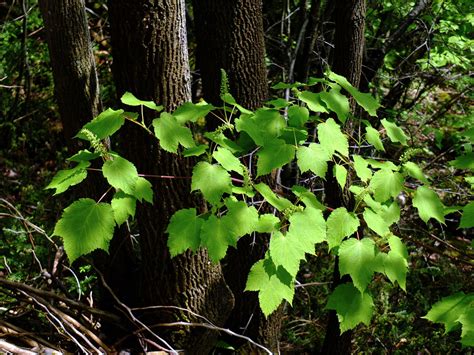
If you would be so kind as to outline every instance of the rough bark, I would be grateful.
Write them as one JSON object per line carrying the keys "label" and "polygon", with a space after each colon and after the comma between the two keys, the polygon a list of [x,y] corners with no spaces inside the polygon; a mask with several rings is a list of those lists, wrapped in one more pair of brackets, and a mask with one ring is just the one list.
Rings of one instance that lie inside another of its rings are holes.
{"label": "rough bark", "polygon": [[[109,4],[113,53],[113,74],[119,96],[128,90],[141,99],[154,100],[165,106],[166,110],[172,110],[185,101],[190,100],[190,78],[186,34],[184,0],[162,0],[148,1],[110,0]],[[143,206],[139,209],[137,218],[140,235],[139,240],[142,261],[140,294],[144,305],[171,305],[189,309],[205,317],[217,325],[223,324],[233,304],[232,295],[223,278],[220,266],[212,264],[204,250],[195,254],[187,253],[171,260],[166,244],[167,238],[165,231],[170,217],[176,210],[196,205],[196,201],[190,197],[190,179],[153,180],[154,202],[153,207]],[[129,127],[123,140],[127,156],[136,164],[140,172],[159,175],[192,176],[192,162],[158,149],[155,142],[133,127]],[[174,330],[160,329],[160,333],[177,348],[187,349],[189,353],[207,353],[214,344],[217,333],[200,328],[183,328]],[[185,312],[178,313],[168,310],[146,315],[144,319],[151,323],[185,320],[195,320]],[[148,113],[145,117],[149,124],[154,115]]]}
{"label": "rough bark", "polygon": [[[335,6],[334,13],[335,21],[334,50],[332,70],[337,73],[346,77],[355,88],[359,86],[362,68],[366,6],[365,0],[351,0],[349,1],[337,1]],[[330,311],[329,318],[326,330],[326,334],[322,350],[322,354],[341,354],[350,353],[352,332],[348,331],[342,334],[340,333],[338,317],[335,311]],[[326,203],[333,208],[344,206],[350,210],[354,208],[354,201],[345,189],[341,190],[335,178],[332,173],[332,167],[329,167],[329,175],[325,184]],[[338,268],[338,261],[336,257],[332,289],[350,280],[346,277],[341,279]],[[353,123],[349,121],[346,127],[346,131],[353,131]],[[353,111],[355,105],[352,99],[351,107]]]}
{"label": "rough bark", "polygon": [[220,104],[219,96],[221,79],[220,68],[224,69],[228,75],[231,93],[240,105],[252,109],[259,108],[267,97],[267,78],[264,60],[265,50],[263,31],[262,8],[262,0],[239,0],[223,3],[218,0],[193,0],[193,6],[195,22],[196,39],[198,44],[197,51],[197,64],[201,74],[203,86],[204,97],[213,104]]}
{"label": "rough bark", "polygon": [[49,0],[40,0],[39,3],[46,31],[51,63],[53,71],[55,96],[57,100],[64,132],[68,142],[72,142],[71,138],[75,135],[82,126],[96,116],[101,111],[101,104],[99,96],[99,87],[85,9],[83,0],[65,0],[60,2]]}

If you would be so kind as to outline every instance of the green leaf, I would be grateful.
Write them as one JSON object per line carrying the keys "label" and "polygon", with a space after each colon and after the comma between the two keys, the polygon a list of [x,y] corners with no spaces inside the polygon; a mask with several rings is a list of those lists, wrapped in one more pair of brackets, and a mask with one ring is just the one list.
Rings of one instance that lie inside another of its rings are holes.
{"label": "green leaf", "polygon": [[184,157],[199,156],[205,153],[208,148],[208,146],[204,144],[187,149],[186,148],[183,152],[183,155]]}
{"label": "green leaf", "polygon": [[326,208],[316,197],[312,192],[302,186],[296,185],[292,187],[292,192],[304,203],[306,207],[310,207],[316,209],[322,210],[322,211],[326,210]]}
{"label": "green leaf", "polygon": [[458,319],[462,326],[461,339],[461,344],[465,347],[474,347],[474,308],[471,304],[471,307],[466,310]]}
{"label": "green leaf", "polygon": [[359,105],[364,108],[366,112],[368,112],[370,116],[377,116],[377,109],[381,106],[377,100],[369,93],[362,93],[352,86],[346,78],[337,74],[330,72],[328,78],[334,81],[342,87],[351,94]]}
{"label": "green leaf", "polygon": [[331,155],[320,144],[314,143],[310,143],[308,147],[303,146],[299,146],[296,154],[297,158],[297,163],[300,169],[303,173],[309,170],[318,176],[324,179],[327,172],[328,166],[327,161],[331,160]]}
{"label": "green leaf", "polygon": [[[125,120],[123,116],[124,110],[112,110],[110,108],[100,114],[90,122],[83,126],[83,128],[87,129],[93,133],[101,140],[115,133],[124,124]],[[83,133],[79,132],[76,137],[81,139],[88,140],[88,139]]]}
{"label": "green leaf", "polygon": [[118,226],[124,223],[130,215],[133,218],[135,214],[136,204],[136,198],[126,194],[122,191],[118,191],[114,196],[111,201],[111,205],[114,213],[114,218]]}
{"label": "green leaf", "polygon": [[348,140],[346,136],[342,133],[339,125],[330,117],[326,122],[319,124],[317,128],[319,141],[322,147],[332,156],[336,150],[337,151],[344,156],[348,157]]}
{"label": "green leaf", "polygon": [[339,246],[344,238],[350,236],[356,232],[360,224],[360,221],[354,213],[349,213],[343,206],[332,211],[330,215],[327,219],[327,237],[328,241],[329,249]]}
{"label": "green leaf", "polygon": [[337,164],[335,164],[334,167],[334,174],[338,183],[343,191],[344,188],[346,183],[347,175],[347,171],[345,167],[341,165]]}
{"label": "green leaf", "polygon": [[363,215],[365,221],[368,227],[372,230],[379,235],[383,237],[390,233],[389,225],[390,227],[390,225],[387,220],[386,220],[380,215],[369,208],[365,208]]}
{"label": "green leaf", "polygon": [[201,230],[201,245],[207,248],[210,257],[213,262],[216,263],[220,260],[225,257],[229,245],[236,247],[237,238],[228,222],[228,220],[211,215],[203,224]]}
{"label": "green leaf", "polygon": [[305,251],[303,247],[300,243],[297,235],[289,233],[286,236],[279,232],[274,232],[270,240],[269,252],[273,262],[274,262],[275,266],[282,266],[294,279],[299,269],[300,261],[305,259]]}
{"label": "green leaf", "polygon": [[70,187],[78,184],[84,180],[87,176],[87,169],[90,165],[90,162],[86,161],[81,161],[74,168],[63,170],[58,171],[51,181],[46,187],[46,189],[54,189],[56,190],[54,194],[55,195],[59,194],[65,191]]}
{"label": "green leaf", "polygon": [[102,168],[102,172],[104,176],[107,180],[109,184],[115,188],[123,191],[128,194],[133,195],[138,177],[138,173],[137,170],[133,164],[127,160],[117,155],[115,155],[112,160],[108,160],[104,163]]}
{"label": "green leaf", "polygon": [[429,182],[422,170],[418,165],[412,162],[407,162],[403,164],[404,171],[410,176],[426,184],[429,184]]}
{"label": "green leaf", "polygon": [[370,168],[368,168],[368,163],[365,159],[358,155],[353,155],[354,167],[356,173],[359,178],[364,182],[366,182],[371,179],[372,175],[372,172]]}
{"label": "green leaf", "polygon": [[406,290],[406,277],[408,270],[408,260],[407,262],[408,254],[406,248],[398,237],[392,235],[389,239],[389,244],[391,249],[384,260],[384,266],[385,274],[394,285],[396,281],[405,292]]}
{"label": "green leaf", "polygon": [[290,102],[282,98],[275,98],[277,99],[270,100],[265,103],[265,105],[270,105],[274,107],[276,109],[281,109],[286,107],[290,105]]}
{"label": "green leaf", "polygon": [[277,230],[280,222],[280,219],[272,214],[264,214],[259,216],[258,224],[256,226],[256,232],[261,233],[271,233]]}
{"label": "green leaf", "polygon": [[79,257],[89,253],[96,249],[102,249],[108,252],[109,243],[112,238],[115,224],[113,210],[110,204],[102,203],[96,203],[93,199],[83,198],[74,202],[64,210],[60,220],[56,224],[53,235],[59,236],[63,238],[65,250],[71,264]]}
{"label": "green leaf", "polygon": [[100,153],[93,153],[86,149],[85,150],[81,150],[72,156],[66,159],[69,161],[80,162],[85,161],[89,161],[97,158],[100,157]]}
{"label": "green leaf", "polygon": [[296,212],[291,215],[289,219],[290,225],[288,235],[294,235],[304,252],[310,254],[314,254],[315,250],[315,244],[326,241],[326,223],[323,217],[321,210],[310,207],[306,207],[302,212]]}
{"label": "green leaf", "polygon": [[197,251],[201,243],[201,230],[204,220],[198,216],[195,208],[188,209],[183,209],[175,212],[171,218],[166,231],[169,235],[167,243],[171,257],[174,257],[179,254],[184,253],[187,249],[191,249],[193,252]]}
{"label": "green leaf", "polygon": [[232,197],[226,199],[225,204],[228,209],[227,214],[223,217],[229,224],[230,228],[237,237],[241,237],[247,234],[249,234],[256,230],[257,226],[259,222],[259,216],[256,208],[252,206],[250,208],[244,201],[238,201],[236,198]]}
{"label": "green leaf", "polygon": [[403,176],[399,173],[386,168],[384,168],[376,172],[375,172],[370,182],[369,187],[374,193],[374,197],[376,201],[380,202],[384,202],[391,197],[396,197],[402,190],[404,181]]}
{"label": "green leaf", "polygon": [[228,171],[233,171],[243,176],[243,170],[242,165],[237,157],[233,155],[231,151],[223,147],[219,147],[213,154],[214,159],[218,162]]}
{"label": "green leaf", "polygon": [[294,145],[287,144],[282,140],[278,139],[266,144],[257,154],[258,158],[257,163],[257,177],[271,173],[273,169],[279,168],[291,162],[294,158],[296,149]]}
{"label": "green leaf", "polygon": [[421,218],[426,224],[431,217],[437,220],[442,223],[445,223],[444,214],[444,206],[440,200],[438,195],[433,191],[427,187],[423,186],[419,186],[416,191],[413,198],[413,206],[418,209],[418,213]]}
{"label": "green leaf", "polygon": [[308,121],[309,117],[309,112],[307,108],[295,105],[293,105],[288,108],[288,120],[289,126],[294,127],[303,127],[306,122]]}
{"label": "green leaf", "polygon": [[121,102],[125,104],[125,105],[134,106],[144,106],[149,108],[150,109],[154,110],[159,111],[163,110],[163,106],[159,106],[157,105],[152,101],[145,101],[137,99],[132,93],[128,92],[126,92],[121,98]]}
{"label": "green leaf", "polygon": [[176,119],[179,124],[183,125],[188,122],[196,122],[199,118],[206,117],[208,113],[215,108],[211,105],[204,103],[206,102],[202,102],[195,104],[190,102],[186,102],[178,107],[172,114]]}
{"label": "green leaf", "polygon": [[307,91],[304,91],[298,94],[298,99],[307,104],[309,109],[314,112],[319,112],[328,113],[328,111],[323,101],[322,101],[320,93],[315,93]]}
{"label": "green leaf", "polygon": [[263,197],[267,202],[277,209],[277,210],[282,211],[288,208],[291,208],[293,205],[290,201],[285,198],[281,197],[279,197],[271,190],[269,186],[263,183],[260,183],[254,186],[254,187]]}
{"label": "green leaf", "polygon": [[362,323],[369,325],[373,312],[374,306],[372,298],[369,293],[362,293],[350,283],[346,283],[338,286],[337,287],[328,298],[328,302],[325,308],[327,309],[336,310],[340,324],[340,329],[341,333],[354,328],[359,324]]}
{"label": "green leaf", "polygon": [[134,192],[132,195],[138,200],[141,202],[144,200],[152,204],[153,204],[153,191],[151,183],[149,181],[142,177],[138,177],[136,181]]}
{"label": "green leaf", "polygon": [[351,238],[342,242],[339,248],[338,254],[339,256],[339,268],[341,275],[350,275],[353,281],[354,286],[363,294],[367,287],[370,282],[371,282],[374,271],[373,265],[375,258],[375,244],[372,239],[366,238],[359,240],[355,238]]}
{"label": "green leaf", "polygon": [[447,333],[455,329],[459,324],[459,318],[466,312],[466,308],[472,310],[474,307],[474,293],[466,294],[463,291],[444,298],[433,305],[431,309],[426,315],[422,317],[432,322],[444,324],[446,334]]}
{"label": "green leaf", "polygon": [[231,193],[231,178],[229,174],[225,169],[218,165],[213,165],[207,162],[200,162],[194,166],[192,178],[191,191],[200,190],[207,201],[212,204],[217,204],[224,193]]}
{"label": "green leaf", "polygon": [[460,228],[470,228],[474,227],[474,201],[468,204],[463,208],[463,212],[460,223]]}
{"label": "green leaf", "polygon": [[452,166],[458,169],[467,169],[474,170],[474,153],[470,153],[460,156],[459,156],[454,160],[449,163]]}
{"label": "green leaf", "polygon": [[381,151],[385,151],[383,144],[380,138],[380,133],[375,129],[369,126],[367,127],[366,128],[366,133],[365,138],[369,144],[373,145],[377,150]]}
{"label": "green leaf", "polygon": [[252,266],[248,278],[245,291],[259,291],[259,303],[263,313],[267,317],[276,310],[284,299],[288,301],[291,305],[294,294],[294,286],[291,276],[282,267],[276,268],[270,259],[264,259],[266,260],[261,260]]}
{"label": "green leaf", "polygon": [[403,145],[407,145],[407,137],[401,128],[400,128],[394,123],[390,122],[385,119],[382,119],[381,122],[385,129],[386,129],[388,137],[389,137],[392,142],[398,142],[402,144]]}
{"label": "green leaf", "polygon": [[152,123],[154,128],[155,135],[160,141],[160,146],[165,150],[176,154],[179,144],[186,148],[194,147],[195,144],[192,133],[190,129],[178,123],[177,119],[169,113],[163,112],[159,118],[154,119]]}
{"label": "green leaf", "polygon": [[253,112],[249,110],[238,104],[237,103],[234,97],[229,93],[225,93],[224,95],[221,95],[221,98],[224,102],[234,106],[242,113],[245,114],[250,114]]}
{"label": "green leaf", "polygon": [[341,87],[338,85],[333,85],[332,89],[328,92],[321,92],[320,95],[321,100],[325,103],[327,108],[336,113],[338,118],[341,123],[345,123],[350,109],[349,105],[349,101],[346,96],[345,96],[340,93]]}
{"label": "green leaf", "polygon": [[390,161],[384,161],[372,159],[369,158],[365,160],[375,169],[388,169],[394,171],[399,171],[400,169],[401,168]]}
{"label": "green leaf", "polygon": [[264,146],[268,143],[273,141],[280,136],[281,132],[286,126],[285,120],[276,109],[258,109],[254,115],[243,115],[238,119],[235,120],[235,125],[238,132],[246,132],[258,146]]}

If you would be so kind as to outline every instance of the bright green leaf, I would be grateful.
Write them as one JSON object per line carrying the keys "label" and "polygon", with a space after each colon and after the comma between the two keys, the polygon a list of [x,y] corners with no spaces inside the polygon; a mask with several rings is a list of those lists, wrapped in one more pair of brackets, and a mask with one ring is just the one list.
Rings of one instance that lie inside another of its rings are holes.
{"label": "bright green leaf", "polygon": [[336,151],[337,151],[344,156],[348,157],[348,140],[346,136],[342,133],[339,125],[330,117],[326,122],[319,124],[317,128],[318,132],[318,138],[321,145],[331,156]]}
{"label": "bright green leaf", "polygon": [[142,177],[138,177],[136,181],[134,192],[132,195],[138,200],[141,202],[144,200],[152,204],[153,202],[153,191],[151,183],[149,181]]}
{"label": "bright green leaf", "polygon": [[297,163],[302,173],[309,170],[318,176],[324,179],[328,168],[327,160],[328,162],[331,158],[331,156],[320,144],[314,143],[310,143],[308,147],[302,146],[299,147],[296,154],[297,158]]}
{"label": "bright green leaf", "polygon": [[270,240],[269,252],[273,262],[277,266],[282,266],[294,279],[299,269],[300,261],[305,259],[305,252],[304,248],[300,243],[297,235],[289,233],[286,236],[279,232],[274,232]]}
{"label": "bright green leaf", "polygon": [[288,120],[289,126],[294,127],[303,127],[306,122],[308,121],[309,117],[309,112],[307,108],[301,106],[293,105],[288,108]]}
{"label": "bright green leaf", "polygon": [[200,162],[193,168],[192,182],[191,187],[192,191],[199,190],[201,191],[204,197],[209,203],[214,204],[218,203],[224,193],[231,193],[231,178],[229,174],[225,169],[218,165],[213,165],[207,162]]}
{"label": "bright green leaf", "polygon": [[79,257],[87,254],[96,249],[102,249],[108,252],[109,243],[112,238],[115,224],[113,210],[110,204],[102,203],[96,203],[93,199],[83,198],[74,202],[64,210],[60,220],[56,224],[53,235],[59,236],[63,238],[65,250],[71,264]]}
{"label": "bright green leaf", "polygon": [[257,226],[259,222],[259,216],[257,211],[255,207],[251,206],[249,207],[244,201],[239,201],[233,197],[226,199],[225,204],[228,209],[227,214],[223,217],[229,224],[230,228],[237,237],[241,237],[247,234],[249,234],[256,230]]}
{"label": "bright green leaf", "polygon": [[[100,140],[112,135],[124,124],[125,120],[123,116],[124,110],[112,110],[110,108],[100,114],[90,122],[82,127],[92,132]],[[76,137],[83,139],[88,140],[84,133],[79,132]]]}
{"label": "bright green leaf", "polygon": [[320,93],[315,93],[307,91],[302,92],[297,95],[299,99],[307,104],[309,109],[314,112],[319,112],[328,113],[328,111],[323,101],[322,101]]}
{"label": "bright green leaf", "polygon": [[399,173],[386,168],[384,168],[376,172],[375,172],[370,182],[369,187],[374,193],[374,197],[376,201],[381,202],[385,202],[391,197],[396,197],[402,190],[404,181],[403,176]]}
{"label": "bright green leaf", "polygon": [[373,231],[379,235],[383,237],[390,233],[389,225],[390,227],[390,225],[387,220],[386,220],[380,215],[369,208],[365,208],[363,215],[365,221],[368,227]]}
{"label": "bright green leaf", "polygon": [[102,168],[102,172],[104,176],[107,180],[109,184],[115,188],[123,191],[128,194],[133,195],[138,177],[138,172],[134,165],[129,161],[117,155],[113,157],[113,160],[108,160],[104,163]]}
{"label": "bright green leaf", "polygon": [[186,148],[194,147],[195,144],[191,130],[187,127],[180,124],[175,117],[168,113],[162,112],[159,118],[154,119],[152,123],[154,128],[155,135],[159,139],[161,148],[169,152],[176,153],[179,144]]}
{"label": "bright green leaf", "polygon": [[261,233],[271,233],[278,229],[279,223],[280,223],[280,219],[272,214],[264,214],[259,216],[258,224],[256,226],[256,232]]}
{"label": "bright green leaf", "polygon": [[436,193],[427,187],[421,185],[416,191],[413,198],[413,206],[418,209],[418,213],[421,218],[426,224],[431,217],[437,220],[442,223],[446,222],[445,221],[444,216],[444,206],[439,197]]}
{"label": "bright green leaf", "polygon": [[213,215],[211,215],[203,224],[201,230],[201,245],[207,248],[211,260],[216,263],[220,260],[225,257],[229,245],[235,246],[238,238],[230,227],[228,222],[223,218],[219,218]]}
{"label": "bright green leaf", "polygon": [[173,257],[184,252],[188,249],[190,249],[195,252],[199,247],[201,243],[201,230],[204,220],[196,215],[196,208],[191,208],[189,209],[183,209],[175,212],[171,218],[166,231],[169,235],[167,243],[171,257]]}
{"label": "bright green leaf", "polygon": [[341,276],[346,275],[350,275],[353,281],[354,286],[363,294],[367,287],[370,282],[371,282],[374,271],[373,263],[375,258],[375,244],[373,240],[369,238],[364,238],[360,240],[353,238],[349,238],[341,243],[339,247],[339,268]]}
{"label": "bright green leaf", "polygon": [[341,165],[337,164],[335,164],[334,167],[334,174],[336,178],[336,180],[341,188],[343,190],[345,186],[347,178],[347,171],[345,167]]}
{"label": "bright green leaf", "polygon": [[474,306],[471,305],[458,319],[462,326],[461,339],[461,344],[465,347],[474,347]]}
{"label": "bright green leaf", "polygon": [[310,207],[306,207],[302,212],[296,212],[291,215],[289,219],[290,225],[288,235],[294,235],[305,253],[314,254],[315,250],[315,244],[326,241],[326,223],[323,217],[321,210]]}
{"label": "bright green leaf", "polygon": [[373,128],[368,126],[367,128],[366,126],[366,133],[365,137],[368,143],[374,146],[377,150],[381,151],[385,151],[383,144],[380,138],[380,134],[377,130]]}
{"label": "bright green leaf", "polygon": [[368,163],[365,159],[358,155],[353,155],[354,164],[354,168],[357,175],[363,182],[366,182],[371,179],[372,175],[372,172],[370,168],[368,168]]}
{"label": "bright green leaf", "polygon": [[327,237],[329,249],[339,246],[344,238],[350,236],[356,232],[360,224],[360,221],[354,213],[349,213],[343,206],[332,211],[330,215],[327,219]]}
{"label": "bright green leaf", "polygon": [[69,161],[81,162],[82,161],[89,161],[97,158],[100,157],[100,153],[96,153],[96,152],[93,153],[86,149],[85,150],[81,150],[72,156],[67,159]]}
{"label": "bright green leaf", "polygon": [[111,201],[111,205],[114,213],[114,217],[117,224],[119,226],[127,220],[129,216],[133,218],[135,214],[136,204],[136,198],[126,194],[122,191],[118,191],[114,196]]}
{"label": "bright green leaf", "polygon": [[392,142],[398,142],[402,144],[403,145],[407,145],[407,137],[401,128],[399,127],[394,123],[390,122],[385,119],[382,119],[381,122],[385,129],[386,129],[388,137],[389,137]]}
{"label": "bright green leaf", "polygon": [[254,187],[263,197],[267,202],[277,209],[277,210],[282,211],[293,206],[293,204],[288,200],[282,197],[277,196],[270,188],[269,186],[263,183],[260,183],[254,186]]}
{"label": "bright green leaf", "polygon": [[465,206],[464,205],[463,212],[460,223],[460,228],[470,228],[474,227],[474,202],[470,202],[470,203]]}
{"label": "bright green leaf", "polygon": [[228,171],[233,171],[241,175],[243,175],[243,170],[242,165],[237,157],[232,154],[232,152],[225,148],[221,147],[219,147],[213,154],[214,159],[222,165],[222,167]]}
{"label": "bright green leaf", "polygon": [[208,147],[207,145],[203,144],[201,145],[200,145],[186,149],[183,151],[183,155],[184,157],[199,156],[203,154],[207,151]]}
{"label": "bright green leaf", "polygon": [[403,164],[404,171],[410,176],[426,184],[429,184],[429,182],[422,170],[418,165],[412,162],[407,162]]}
{"label": "bright green leaf", "polygon": [[125,104],[125,105],[134,106],[143,106],[148,107],[148,108],[153,110],[160,111],[163,109],[163,106],[159,106],[157,105],[152,101],[145,101],[137,99],[132,93],[128,92],[126,92],[121,98],[121,102]]}
{"label": "bright green leaf", "polygon": [[350,110],[348,98],[340,93],[341,87],[335,84],[329,92],[324,92],[324,91],[320,93],[320,99],[325,103],[327,108],[332,111],[335,112],[338,118],[341,123],[345,123]]}
{"label": "bright green leaf", "polygon": [[65,191],[70,187],[78,184],[84,180],[87,176],[87,169],[90,165],[90,162],[86,161],[81,161],[74,168],[63,170],[58,171],[50,183],[50,184],[46,186],[46,189],[54,189],[56,190],[54,194],[55,195],[59,194]]}
{"label": "bright green leaf", "polygon": [[296,185],[292,187],[292,191],[305,206],[324,211],[326,208],[316,197],[313,193],[304,187],[302,186]]}
{"label": "bright green leaf", "polygon": [[287,164],[293,160],[295,155],[295,146],[286,143],[282,140],[278,139],[266,144],[263,148],[261,148],[257,154],[258,158],[257,163],[257,177],[271,173],[273,169],[279,168]]}
{"label": "bright green leaf", "polygon": [[178,107],[172,114],[176,119],[179,124],[183,125],[187,122],[196,122],[200,118],[204,117],[215,108],[213,106],[205,103],[199,103],[195,104],[190,102],[186,102]]}

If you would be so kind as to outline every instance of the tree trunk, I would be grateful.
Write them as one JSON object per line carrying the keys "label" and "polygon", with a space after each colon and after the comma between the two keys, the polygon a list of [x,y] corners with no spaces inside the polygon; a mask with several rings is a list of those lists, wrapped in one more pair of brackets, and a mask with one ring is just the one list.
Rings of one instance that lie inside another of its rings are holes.
{"label": "tree trunk", "polygon": [[220,90],[221,76],[220,71],[221,67],[227,72],[230,86],[230,91],[238,103],[250,109],[255,109],[261,106],[263,102],[267,97],[267,78],[264,60],[265,54],[265,47],[263,31],[262,8],[262,0],[239,0],[223,3],[218,0],[193,0],[193,5],[197,45],[197,64],[201,74],[205,98],[214,104],[220,104]]}
{"label": "tree trunk", "polygon": [[[261,0],[240,0],[227,3],[224,7],[221,0],[193,0],[197,46],[197,61],[203,84],[204,98],[214,104],[220,104],[220,85],[221,81],[220,68],[224,69],[228,75],[230,91],[239,104],[254,110],[262,106],[268,91],[265,63],[264,40]],[[245,335],[277,352],[281,325],[282,307],[266,319],[259,307],[257,294],[244,292],[248,274],[252,265],[257,261],[264,257],[267,239],[262,236],[257,237],[258,243],[252,246],[251,240],[248,235],[239,241],[237,249],[230,249],[226,258],[224,272],[228,284],[235,296],[235,306],[225,326],[236,332]],[[236,347],[242,344],[229,337],[226,342],[230,342]],[[255,351],[255,349],[246,349],[245,351]]]}
{"label": "tree trunk", "polygon": [[[349,1],[337,1],[334,11],[335,23],[335,38],[332,70],[338,74],[345,76],[356,89],[359,85],[362,70],[362,66],[364,43],[364,35],[366,8],[365,0],[351,0]],[[329,319],[326,330],[326,334],[322,350],[322,354],[343,354],[350,353],[352,332],[347,331],[341,335],[340,331],[338,317],[335,311],[329,311]],[[332,173],[332,166],[329,169],[329,175],[325,184],[326,204],[333,208],[344,206],[350,210],[354,208],[354,202],[349,193],[345,189],[341,190],[335,178]],[[332,289],[335,289],[337,286],[350,280],[347,276],[341,279],[338,268],[338,258],[336,258],[334,269]],[[353,129],[353,122],[347,121],[346,131],[351,137]],[[354,111],[355,104],[354,100],[351,100],[351,107]],[[350,174],[348,174],[348,180],[350,180]]]}
{"label": "tree trunk", "polygon": [[[190,76],[187,47],[184,0],[162,0],[148,1],[110,0],[109,4],[113,53],[113,73],[119,96],[128,90],[141,99],[154,100],[165,106],[166,110],[171,110],[191,98]],[[205,317],[217,325],[223,325],[233,305],[233,297],[224,280],[220,265],[211,264],[206,252],[201,251],[193,255],[189,252],[171,259],[168,251],[166,229],[170,217],[176,210],[198,204],[190,195],[190,179],[154,180],[154,206],[140,206],[137,215],[138,226],[140,234],[139,241],[142,261],[140,290],[144,305],[178,306],[195,312]],[[128,157],[136,164],[139,171],[146,174],[182,176],[190,177],[192,173],[191,161],[158,149],[155,142],[134,127],[128,127],[123,142]],[[159,334],[165,337],[174,347],[184,349],[191,353],[205,354],[209,352],[215,341],[217,333],[201,328],[159,328]],[[149,323],[190,320],[200,322],[186,312],[169,310],[155,311],[144,317]],[[150,112],[145,116],[148,124],[153,117]]]}

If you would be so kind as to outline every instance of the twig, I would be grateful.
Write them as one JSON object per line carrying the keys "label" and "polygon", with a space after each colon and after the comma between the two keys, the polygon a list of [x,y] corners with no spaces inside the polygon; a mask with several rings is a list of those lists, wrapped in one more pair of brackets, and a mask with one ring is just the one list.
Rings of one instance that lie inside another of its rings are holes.
{"label": "twig", "polygon": [[9,343],[2,339],[0,339],[0,350],[3,350],[14,354],[27,355],[36,355],[36,353],[35,352],[24,349],[10,343]]}

